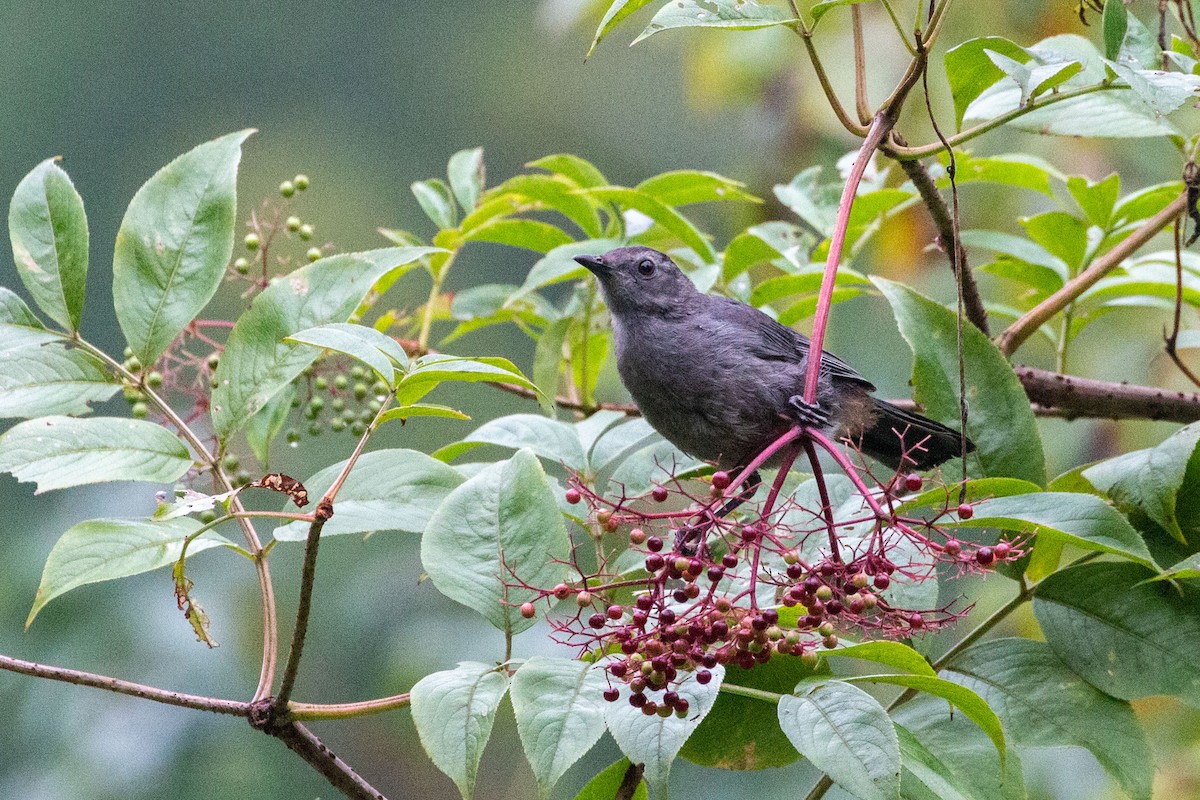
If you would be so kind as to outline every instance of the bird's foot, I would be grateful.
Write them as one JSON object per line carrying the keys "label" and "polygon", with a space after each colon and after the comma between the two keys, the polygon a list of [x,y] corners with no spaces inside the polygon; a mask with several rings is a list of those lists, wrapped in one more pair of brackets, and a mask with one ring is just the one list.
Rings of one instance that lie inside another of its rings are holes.
{"label": "bird's foot", "polygon": [[706,522],[698,525],[684,525],[675,530],[674,552],[686,557],[693,557],[697,555],[712,525]]}
{"label": "bird's foot", "polygon": [[808,403],[799,395],[790,397],[788,402],[794,411],[796,420],[803,425],[815,428],[823,428],[829,425],[830,419],[829,413],[818,404]]}

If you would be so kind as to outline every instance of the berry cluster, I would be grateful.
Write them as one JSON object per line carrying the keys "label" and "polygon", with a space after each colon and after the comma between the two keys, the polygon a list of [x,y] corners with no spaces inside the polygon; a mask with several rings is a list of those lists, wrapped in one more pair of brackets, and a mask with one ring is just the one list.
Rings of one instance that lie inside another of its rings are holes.
{"label": "berry cluster", "polygon": [[[608,675],[630,687],[629,702],[649,715],[687,714],[687,701],[672,689],[690,672],[701,685],[711,680],[714,666],[733,664],[747,669],[781,655],[814,659],[821,648],[837,648],[840,634],[852,633],[899,639],[950,624],[967,609],[904,607],[898,590],[934,578],[939,563],[959,572],[984,570],[1022,556],[1020,547],[1005,541],[989,547],[958,541],[940,527],[955,513],[960,520],[971,517],[972,505],[946,506],[930,520],[891,512],[904,493],[919,491],[924,483],[920,475],[896,475],[863,498],[862,513],[805,508],[793,497],[779,500],[777,485],[763,503],[745,499],[735,513],[722,515],[719,510],[736,492],[737,481],[722,471],[712,476],[707,497],[688,493],[682,481],[656,486],[646,496],[611,500],[598,494],[579,478],[573,479],[565,497],[570,504],[586,503],[598,537],[625,529],[630,550],[639,554],[643,577],[629,567],[630,555],[622,556],[619,574],[615,555],[590,574],[580,569],[581,581],[538,590],[539,600],[574,598],[575,614],[553,622],[558,640],[605,659]],[[657,511],[656,506],[674,499],[689,507],[679,511]],[[519,609],[526,618],[537,614],[534,601]],[[611,686],[605,698],[616,700],[620,694]]]}

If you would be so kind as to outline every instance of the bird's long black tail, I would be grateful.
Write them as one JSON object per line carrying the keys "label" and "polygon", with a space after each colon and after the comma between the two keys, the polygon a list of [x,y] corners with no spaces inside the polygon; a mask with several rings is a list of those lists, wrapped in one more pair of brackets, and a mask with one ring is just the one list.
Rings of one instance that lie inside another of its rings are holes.
{"label": "bird's long black tail", "polygon": [[[929,469],[961,454],[963,437],[960,433],[922,415],[907,411],[880,399],[872,398],[878,415],[875,424],[863,434],[861,446],[864,453],[894,469],[900,469],[902,456],[907,451],[906,465],[917,470]],[[974,450],[974,444],[967,440],[967,452]]]}

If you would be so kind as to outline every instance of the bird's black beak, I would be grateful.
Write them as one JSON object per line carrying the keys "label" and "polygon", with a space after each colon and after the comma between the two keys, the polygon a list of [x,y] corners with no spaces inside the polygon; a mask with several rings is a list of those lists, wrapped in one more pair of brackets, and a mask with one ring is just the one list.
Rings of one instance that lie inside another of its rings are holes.
{"label": "bird's black beak", "polygon": [[601,256],[581,255],[574,257],[574,260],[585,267],[594,274],[598,276],[610,271],[610,267],[603,262]]}

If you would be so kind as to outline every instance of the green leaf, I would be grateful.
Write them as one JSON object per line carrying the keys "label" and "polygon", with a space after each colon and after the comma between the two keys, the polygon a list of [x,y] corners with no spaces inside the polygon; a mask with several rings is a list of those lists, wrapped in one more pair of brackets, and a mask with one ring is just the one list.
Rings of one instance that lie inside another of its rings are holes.
{"label": "green leaf", "polygon": [[1065,262],[1042,247],[1026,238],[1000,232],[987,230],[968,230],[961,233],[960,237],[965,245],[983,248],[1004,255],[1020,263],[1021,268],[1027,264],[1043,268],[1053,273],[1059,279],[1055,283],[1052,278],[1046,285],[1060,287],[1070,274]]}
{"label": "green leaf", "polygon": [[283,342],[284,338],[309,328],[333,322],[345,322],[358,307],[373,285],[393,270],[409,268],[425,255],[442,252],[440,248],[410,247],[383,249],[354,254],[340,254],[318,260],[296,270],[265,289],[239,319],[229,336],[214,377],[217,382],[212,398],[213,430],[224,441],[317,358],[317,353],[308,346]]}
{"label": "green leaf", "polygon": [[481,613],[489,622],[508,634],[520,632],[535,623],[517,613],[520,603],[538,598],[537,586],[554,586],[566,576],[569,544],[563,519],[545,473],[533,452],[523,449],[508,460],[491,465],[449,493],[429,520],[421,544],[421,561],[434,586],[446,596]]}
{"label": "green leaf", "polygon": [[602,694],[607,685],[604,673],[590,663],[558,658],[534,657],[521,666],[513,676],[510,695],[523,748],[538,784],[540,797],[547,797],[564,772],[588,752],[604,733],[604,701]]}
{"label": "green leaf", "polygon": [[490,444],[513,449],[528,448],[541,457],[556,464],[565,464],[568,468],[581,471],[586,468],[586,460],[582,445],[574,427],[569,424],[533,414],[515,414],[491,420],[463,439],[462,443],[475,445]]}
{"label": "green leaf", "polygon": [[439,179],[435,178],[423,181],[417,181],[411,184],[411,190],[425,214],[441,229],[449,229],[455,227],[456,215],[455,201],[449,185]]}
{"label": "green leaf", "polygon": [[1048,577],[1036,586],[1034,612],[1049,645],[1068,667],[1101,691],[1118,699],[1129,700],[1156,695],[1175,695],[1194,706],[1200,702],[1200,590],[1184,585],[1177,587],[1148,581],[1154,575],[1138,565],[1123,563],[1094,563],[1070,567]]}
{"label": "green leaf", "polygon": [[[949,766],[943,762],[919,741],[916,736],[898,723],[896,729],[899,741],[903,768],[900,796],[906,800],[911,800],[914,796],[923,797],[933,797],[939,800],[969,800],[969,795],[963,793],[957,786],[957,782]],[[923,790],[925,794],[917,793],[914,782]]]}
{"label": "green leaf", "polygon": [[[684,744],[712,709],[724,674],[724,669],[719,665],[711,670],[712,680],[708,685],[701,685],[695,681],[694,673],[686,675],[676,688],[677,693],[689,702],[689,712],[684,720],[672,715],[664,719],[656,715],[648,717],[628,703],[629,689],[625,683],[619,684],[620,698],[615,702],[605,704],[605,717],[607,726],[621,751],[634,763],[644,764],[644,778],[650,789],[650,795],[658,800],[665,800],[671,765]],[[650,699],[658,702],[659,696],[653,692],[648,692]]]}
{"label": "green leaf", "polygon": [[[750,304],[758,307],[782,298],[799,294],[816,294],[820,288],[825,274],[821,267],[794,274],[788,274],[766,279],[757,284],[752,291],[749,300]],[[862,286],[871,286],[868,277],[842,266],[835,275],[835,286],[841,287]]]}
{"label": "green leaf", "polygon": [[1079,268],[1082,264],[1088,249],[1087,223],[1070,214],[1062,211],[1050,211],[1020,220],[1029,238],[1057,258],[1061,260],[1072,270]]}
{"label": "green leaf", "polygon": [[[605,13],[596,31],[591,44],[584,59],[590,58],[598,44],[619,24],[627,17],[642,7],[648,4],[651,0],[614,0]],[[533,165],[539,165],[535,161]]]}
{"label": "green leaf", "polygon": [[1144,541],[1123,516],[1095,495],[1058,492],[1040,492],[1009,497],[1000,497],[984,501],[975,506],[975,514],[971,519],[957,521],[955,527],[979,527],[1028,532],[1037,536],[1061,541],[1091,551],[1112,553],[1151,568],[1155,566]]}
{"label": "green leaf", "polygon": [[[463,219],[462,229],[465,234],[504,213],[512,213],[525,210],[550,210],[558,212],[576,224],[587,236],[595,238],[602,235],[603,230],[595,202],[577,192],[581,186],[565,176],[553,175],[532,174],[514,176],[488,193],[486,202],[474,213]],[[531,208],[522,208],[523,203]]]}
{"label": "green leaf", "polygon": [[620,246],[624,243],[615,239],[590,239],[563,245],[552,250],[536,262],[530,270],[521,288],[521,293],[528,293],[549,285],[565,281],[583,279],[589,274],[586,269],[574,261],[574,257],[580,255],[598,255]]}
{"label": "green leaf", "polygon": [[901,759],[898,739],[892,722],[879,702],[862,690],[841,681],[830,681],[813,687],[801,684],[794,695],[786,695],[779,701],[778,714],[781,726],[796,749],[842,788],[863,800],[893,800],[898,797],[901,777]]}
{"label": "green leaf", "polygon": [[464,800],[469,800],[473,795],[480,760],[490,735],[498,707],[508,687],[507,675],[493,666],[474,662],[460,662],[454,670],[438,672],[425,676],[411,689],[412,717],[423,747],[435,765],[455,782]]}
{"label": "green leaf", "polygon": [[586,190],[587,195],[599,199],[612,201],[645,214],[679,239],[706,263],[715,263],[716,254],[708,240],[685,218],[672,208],[654,197],[638,190],[611,186]]}
{"label": "green leaf", "polygon": [[532,373],[534,382],[539,390],[538,400],[543,412],[552,418],[556,412],[556,399],[560,380],[563,357],[563,349],[572,321],[570,317],[563,317],[547,325],[537,340]]}
{"label": "green leaf", "polygon": [[919,674],[915,675],[874,675],[845,677],[847,681],[865,681],[875,683],[884,683],[901,686],[936,696],[948,701],[983,730],[995,746],[1002,762],[1006,756],[1006,743],[1000,719],[982,698],[970,689],[953,682],[934,676]]}
{"label": "green leaf", "polygon": [[138,481],[169,483],[181,477],[193,464],[187,449],[179,439],[161,426],[150,422],[115,418],[76,419],[71,417],[46,416],[19,423],[0,436],[0,472],[11,472],[18,480],[37,482],[37,493],[92,483],[116,481]]}
{"label": "green leaf", "polygon": [[762,5],[754,0],[673,0],[658,11],[644,30],[632,43],[636,44],[663,30],[688,27],[711,27],[740,30],[751,30],[794,23],[798,21],[790,12],[776,6]]}
{"label": "green leaf", "polygon": [[[628,758],[623,758],[599,773],[589,781],[575,798],[575,800],[613,800],[623,783],[625,776],[633,766]],[[638,786],[629,800],[648,800],[648,791],[644,781],[639,780]]]}
{"label": "green leaf", "polygon": [[866,642],[828,651],[822,654],[827,657],[847,657],[880,663],[920,675],[936,677],[936,673],[925,658],[920,653],[903,643],[883,640]]}
{"label": "green leaf", "polygon": [[1169,182],[1148,187],[1128,195],[1118,202],[1113,213],[1113,227],[1131,226],[1156,214],[1179,196],[1184,189],[1179,182]]}
{"label": "green leaf", "polygon": [[125,214],[117,235],[113,261],[113,292],[118,321],[135,355],[146,365],[153,364],[186,325],[205,307],[220,285],[232,252],[236,212],[236,182],[242,142],[254,131],[244,130],[202,144],[163,167],[137,191]]}
{"label": "green leaf", "polygon": [[406,420],[413,417],[432,417],[462,420],[469,420],[470,416],[454,408],[438,404],[412,403],[390,409],[379,416],[378,421],[379,425],[395,420]]}
{"label": "green leaf", "polygon": [[1072,196],[1094,224],[1106,229],[1111,221],[1120,188],[1120,175],[1115,172],[1104,179],[1094,182],[1082,176],[1072,176],[1067,178],[1066,185]]}
{"label": "green leaf", "polygon": [[39,321],[20,297],[7,288],[0,286],[0,324],[43,330],[45,326]]}
{"label": "green leaf", "polygon": [[1179,108],[1190,99],[1194,99],[1200,87],[1200,76],[1190,75],[1173,72],[1165,72],[1153,69],[1136,69],[1124,63],[1110,62],[1109,66],[1125,81],[1134,96],[1144,104],[1149,112],[1156,118],[1170,113]]}
{"label": "green leaf", "polygon": [[778,200],[796,214],[810,228],[824,238],[828,238],[832,234],[841,192],[840,184],[820,181],[821,167],[810,167],[800,172],[787,184],[777,184],[773,190]]}
{"label": "green leaf", "polygon": [[[1012,368],[992,342],[971,324],[963,327],[963,346],[967,380],[966,395],[971,411],[966,432],[977,447],[976,453],[986,477],[1010,477],[1024,479],[1040,486],[1045,484],[1045,463],[1035,419],[1028,399]],[[901,284],[875,277],[875,282],[892,306],[901,333],[914,352],[914,372],[915,398],[932,418],[953,422],[958,416],[958,359],[956,349],[956,316],[953,312]]]}
{"label": "green leaf", "polygon": [[1015,743],[1026,746],[1077,746],[1087,748],[1133,800],[1150,800],[1154,758],[1129,704],[1107,696],[1072,672],[1045,643],[1006,637],[971,646],[956,657],[942,675],[975,691],[997,712]]}
{"label": "green leaf", "polygon": [[405,368],[409,363],[407,352],[392,338],[372,328],[355,324],[334,322],[309,328],[284,338],[285,342],[303,344],[344,354],[364,363],[389,385],[393,385],[396,367]]}
{"label": "green leaf", "polygon": [[1166,569],[1163,573],[1153,580],[1165,580],[1170,579],[1179,580],[1200,578],[1200,553],[1196,553],[1188,557]]}
{"label": "green leaf", "polygon": [[1034,61],[1029,65],[999,53],[985,49],[985,53],[1020,89],[1020,105],[1023,106],[1030,100],[1070,79],[1083,70],[1082,64],[1076,61],[1057,61],[1047,64],[1038,64]]}
{"label": "green leaf", "polygon": [[1128,28],[1128,10],[1122,0],[1105,0],[1102,17],[1103,40],[1105,47],[1105,58],[1111,60],[1116,59],[1119,53]]}
{"label": "green leaf", "polygon": [[[1200,441],[1200,423],[1194,423],[1181,429],[1156,447],[1127,453],[1088,467],[1081,473],[1095,488],[1108,495],[1126,514],[1146,516],[1181,543],[1187,543],[1187,535],[1181,526],[1176,506],[1180,500],[1189,466],[1197,455],[1197,445]],[[1188,533],[1194,534],[1200,526],[1200,517],[1187,515]],[[1186,493],[1189,497],[1195,490],[1194,481]]]}
{"label": "green leaf", "polygon": [[988,56],[986,51],[996,52],[1019,61],[1028,60],[1028,55],[1025,50],[1009,40],[999,37],[982,37],[967,41],[949,50],[944,58],[945,72],[949,81],[956,114],[956,127],[961,130],[965,111],[979,95],[1003,77],[1003,73]]}
{"label": "green leaf", "polygon": [[650,178],[637,185],[636,189],[654,197],[666,205],[675,206],[701,202],[734,201],[761,202],[761,199],[745,191],[745,184],[724,177],[716,173],[696,170],[679,170],[661,173]]}
{"label": "green leaf", "polygon": [[[977,156],[971,153],[959,152],[955,154],[955,178],[958,185],[975,182],[982,182],[1013,186],[1032,190],[1052,197],[1050,177],[1061,178],[1060,174],[1051,165],[1036,157],[1024,154],[1008,154],[992,156]],[[948,179],[939,179],[938,186],[948,187]],[[942,156],[943,165],[948,164],[948,157]]]}
{"label": "green leaf", "polygon": [[[105,401],[119,389],[119,385],[113,382],[102,362],[78,348],[70,347],[63,337],[40,328],[0,323],[0,418],[21,417],[37,417],[49,414],[82,415],[90,413],[90,403]],[[19,309],[14,309],[14,319],[21,319]]]}
{"label": "green leaf", "polygon": [[269,446],[282,430],[291,411],[293,400],[296,394],[295,386],[290,384],[248,420],[246,427],[247,440],[257,459],[265,466],[269,464]]}
{"label": "green leaf", "polygon": [[[719,693],[713,708],[688,740],[680,752],[680,757],[699,765],[724,769],[755,770],[785,766],[799,759],[799,755],[791,745],[781,728],[776,714],[771,714],[769,706],[761,698],[751,698],[730,691]],[[800,658],[773,658],[747,671],[733,664],[727,666],[722,686],[742,686],[783,695],[790,694],[802,679],[830,675],[828,664],[822,661],[812,668],[806,667]]]}
{"label": "green leaf", "polygon": [[[978,727],[945,703],[924,696],[906,704],[894,712],[906,772],[902,779],[901,796],[906,800],[945,800],[945,793],[932,789],[929,773],[932,765],[914,763],[916,754],[906,746],[905,732],[917,739],[928,755],[933,757],[952,778],[953,789],[971,800],[1027,800],[1019,754],[1015,748],[1010,748],[1005,763],[1001,763],[994,745]],[[912,786],[913,780],[919,780],[924,786]]]}
{"label": "green leaf", "polygon": [[[423,453],[405,449],[387,449],[363,453],[337,495],[334,516],[327,521],[322,531],[322,537],[346,534],[365,534],[393,530],[421,534],[432,516],[446,496],[465,481],[454,468]],[[321,470],[304,482],[311,499],[323,496],[346,463],[342,461]],[[307,537],[308,523],[297,521],[275,528],[274,538],[283,541],[302,541]]]}
{"label": "green leaf", "polygon": [[[189,517],[164,521],[100,519],[81,522],[64,533],[55,544],[47,559],[33,605],[26,621],[26,628],[50,601],[79,586],[135,575],[170,565],[179,559],[184,539],[199,529],[201,523]],[[230,542],[210,530],[192,541],[187,552],[188,557],[217,546],[233,546]]]}
{"label": "green leaf", "polygon": [[88,224],[82,200],[68,176],[51,158],[43,162],[22,179],[15,191],[9,208],[9,233],[18,274],[40,308],[51,318],[72,332],[78,330],[84,302],[88,261]]}
{"label": "green leaf", "polygon": [[500,218],[491,220],[472,229],[462,237],[467,241],[485,241],[525,248],[541,253],[546,253],[558,247],[573,242],[572,237],[559,228],[548,223],[530,219],[508,219]]}
{"label": "green leaf", "polygon": [[[607,185],[608,181],[602,173],[590,162],[578,156],[571,154],[554,154],[527,163],[526,166],[544,169],[567,178],[578,187],[587,188]],[[617,2],[613,6],[628,4]],[[645,3],[637,3],[638,7]]]}
{"label": "green leaf", "polygon": [[448,161],[448,178],[454,195],[466,213],[470,213],[476,206],[485,184],[486,174],[483,158],[483,147],[457,151]]}
{"label": "green leaf", "polygon": [[537,391],[536,387],[507,359],[491,357],[469,358],[437,354],[423,356],[412,363],[409,371],[397,386],[396,399],[400,405],[411,404],[422,397],[442,382],[486,382],[510,384]]}
{"label": "green leaf", "polygon": [[813,5],[810,9],[815,29],[816,23],[827,13],[837,7],[854,5],[868,0],[823,0]]}
{"label": "green leaf", "polygon": [[1041,491],[1041,487],[1027,481],[1009,478],[985,478],[969,481],[964,484],[946,484],[937,486],[905,501],[896,507],[897,513],[905,513],[918,508],[953,508],[959,505],[959,493],[960,487],[966,488],[965,496],[962,502],[976,503],[987,498],[1020,495]]}
{"label": "green leaf", "polygon": [[809,252],[814,244],[814,238],[793,224],[780,221],[772,221],[750,227],[731,241],[724,254],[722,277],[727,283],[756,264],[783,259],[790,268],[799,270],[809,259]]}

